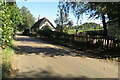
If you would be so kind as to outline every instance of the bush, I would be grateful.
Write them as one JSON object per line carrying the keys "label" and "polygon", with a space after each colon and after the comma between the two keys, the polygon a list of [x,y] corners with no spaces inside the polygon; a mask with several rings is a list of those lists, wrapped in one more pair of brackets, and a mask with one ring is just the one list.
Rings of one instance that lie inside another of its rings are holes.
{"label": "bush", "polygon": [[49,29],[44,29],[46,30],[40,30],[36,33],[40,36],[42,36],[46,38],[54,38],[58,39],[64,37],[66,37],[68,34],[69,36],[69,34],[62,32],[53,31]]}
{"label": "bush", "polygon": [[30,34],[30,30],[29,29],[25,29],[23,33],[23,35],[29,36]]}
{"label": "bush", "polygon": [[43,29],[45,30],[40,30],[36,33],[40,36],[43,36],[47,38],[51,38],[52,37],[52,33],[53,31],[49,29]]}

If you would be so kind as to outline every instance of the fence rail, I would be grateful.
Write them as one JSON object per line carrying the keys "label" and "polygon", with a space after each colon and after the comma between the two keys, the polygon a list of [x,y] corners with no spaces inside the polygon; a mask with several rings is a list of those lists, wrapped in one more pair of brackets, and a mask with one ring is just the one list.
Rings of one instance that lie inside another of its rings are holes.
{"label": "fence rail", "polygon": [[105,40],[105,38],[101,38],[91,37],[87,37],[81,38],[80,36],[76,36],[74,37],[75,41],[76,41],[80,42],[78,41],[82,42],[80,41],[90,42],[92,44],[100,44],[98,45],[104,48],[105,47],[117,47],[119,45],[119,41],[111,39],[106,38]]}
{"label": "fence rail", "polygon": [[99,36],[80,36],[70,35],[68,36],[62,35],[62,37],[60,38],[64,39],[68,39],[69,41],[73,40],[71,41],[84,42],[88,42],[92,44],[97,44],[101,47],[103,48],[106,47],[118,47],[120,42],[120,40],[116,40],[108,38],[104,38],[101,36],[97,37]]}
{"label": "fence rail", "polygon": [[118,47],[120,44],[120,40],[116,40],[112,38],[109,37],[105,38],[101,37],[103,36],[97,35],[91,35],[93,36],[85,35],[86,36],[81,35],[77,36],[79,35],[75,35],[71,34],[71,35],[65,33],[53,32],[43,32],[45,31],[37,33],[38,36],[42,38],[50,38],[58,40],[63,40],[69,42],[75,42],[79,43],[83,42],[87,42],[91,44],[96,44],[100,47],[103,48],[108,47],[106,48],[114,47]]}

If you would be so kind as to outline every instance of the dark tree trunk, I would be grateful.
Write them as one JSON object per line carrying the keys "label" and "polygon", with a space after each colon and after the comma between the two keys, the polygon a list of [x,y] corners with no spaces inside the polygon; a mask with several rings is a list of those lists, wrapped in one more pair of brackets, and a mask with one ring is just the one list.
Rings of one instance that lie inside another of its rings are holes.
{"label": "dark tree trunk", "polygon": [[63,25],[60,25],[60,32],[63,32]]}
{"label": "dark tree trunk", "polygon": [[102,20],[104,31],[103,36],[106,37],[107,37],[107,25],[105,19],[105,14],[102,15]]}

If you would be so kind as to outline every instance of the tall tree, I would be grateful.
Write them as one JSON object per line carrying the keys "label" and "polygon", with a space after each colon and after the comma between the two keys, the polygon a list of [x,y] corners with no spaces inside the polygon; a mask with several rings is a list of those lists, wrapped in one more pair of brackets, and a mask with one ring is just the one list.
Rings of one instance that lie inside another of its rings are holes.
{"label": "tall tree", "polygon": [[9,8],[10,14],[10,18],[12,22],[12,26],[14,29],[14,31],[13,38],[15,34],[19,27],[18,27],[22,21],[22,15],[18,7],[17,6],[16,2],[8,2],[7,5],[8,5],[10,9]]}
{"label": "tall tree", "polygon": [[6,2],[6,0],[0,2],[1,7],[0,14],[2,14],[0,17],[1,22],[2,20],[2,26],[0,27],[0,31],[2,31],[2,39],[1,37],[2,41],[2,46],[7,46],[11,45],[11,41],[13,38],[14,33],[15,35],[15,31],[17,27],[17,25],[18,25],[20,20],[21,20],[19,13],[20,13],[17,7],[16,2]]}
{"label": "tall tree", "polygon": [[[120,6],[120,2],[116,3],[110,2],[112,3],[104,2],[105,3],[101,2],[69,2],[69,6],[67,7],[71,8],[74,14],[78,21],[80,18],[80,16],[84,13],[88,14],[91,16],[88,18],[96,19],[101,18],[103,24],[104,32],[104,36],[107,36],[107,26],[106,19],[109,19],[110,20],[114,18],[114,19],[117,18],[119,15],[120,11],[118,9],[120,8],[118,7],[117,6]],[[118,19],[118,23],[120,23],[119,21],[120,21],[118,17]],[[113,14],[116,14],[116,16],[111,15]],[[116,6],[115,7],[116,4],[118,5]],[[106,17],[107,16],[109,17]]]}
{"label": "tall tree", "polygon": [[28,9],[24,6],[20,9],[20,11],[22,14],[22,22],[20,26],[19,25],[19,30],[23,31],[24,30],[27,28],[33,27],[31,26],[35,23],[35,19]]}
{"label": "tall tree", "polygon": [[119,23],[117,24],[120,25],[120,9],[119,11],[120,2],[114,2],[112,3],[108,3],[107,10],[109,11],[107,13],[109,20],[115,20]]}
{"label": "tall tree", "polygon": [[89,22],[91,23],[85,23],[79,26],[82,28],[89,29],[87,30],[92,29],[97,29],[95,28],[100,29],[103,27],[101,25],[93,22]]}
{"label": "tall tree", "polygon": [[78,17],[82,15],[80,14],[86,13],[90,15],[89,18],[94,19],[98,19],[98,18],[102,19],[103,26],[104,30],[104,36],[107,36],[107,29],[106,18],[105,14],[106,16],[106,3],[102,3],[98,2],[100,3],[96,2],[98,3],[94,2],[88,2],[80,3],[80,2],[76,4],[75,3],[72,4],[75,4],[72,8],[75,10],[72,12],[75,12],[74,16],[75,15],[76,16],[77,14]]}
{"label": "tall tree", "polygon": [[91,12],[90,13],[90,17],[95,18],[96,19],[101,18],[103,24],[104,32],[104,36],[107,36],[107,24],[106,19],[110,20],[114,20],[117,19],[117,22],[120,23],[119,21],[120,21],[118,17],[119,17],[119,13],[120,13],[118,5],[119,6],[120,6],[120,2],[103,2],[105,3],[101,2],[97,3],[99,2],[89,2],[88,5],[88,9],[85,9]]}
{"label": "tall tree", "polygon": [[63,30],[66,24],[68,23],[69,19],[68,20],[69,14],[68,16],[69,11],[68,8],[70,7],[66,7],[69,5],[65,2],[59,2],[58,9],[58,15],[57,13],[58,18],[56,18],[55,23],[57,24],[58,30],[59,28],[62,33],[63,31]]}

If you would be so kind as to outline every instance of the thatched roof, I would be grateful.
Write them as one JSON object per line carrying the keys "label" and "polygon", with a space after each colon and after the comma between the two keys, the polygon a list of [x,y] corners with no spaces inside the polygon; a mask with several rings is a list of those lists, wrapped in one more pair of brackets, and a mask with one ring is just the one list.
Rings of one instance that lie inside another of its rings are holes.
{"label": "thatched roof", "polygon": [[34,29],[38,28],[43,25],[46,21],[50,23],[51,26],[55,29],[55,28],[51,22],[45,17],[41,19],[36,22],[31,28],[32,29]]}

